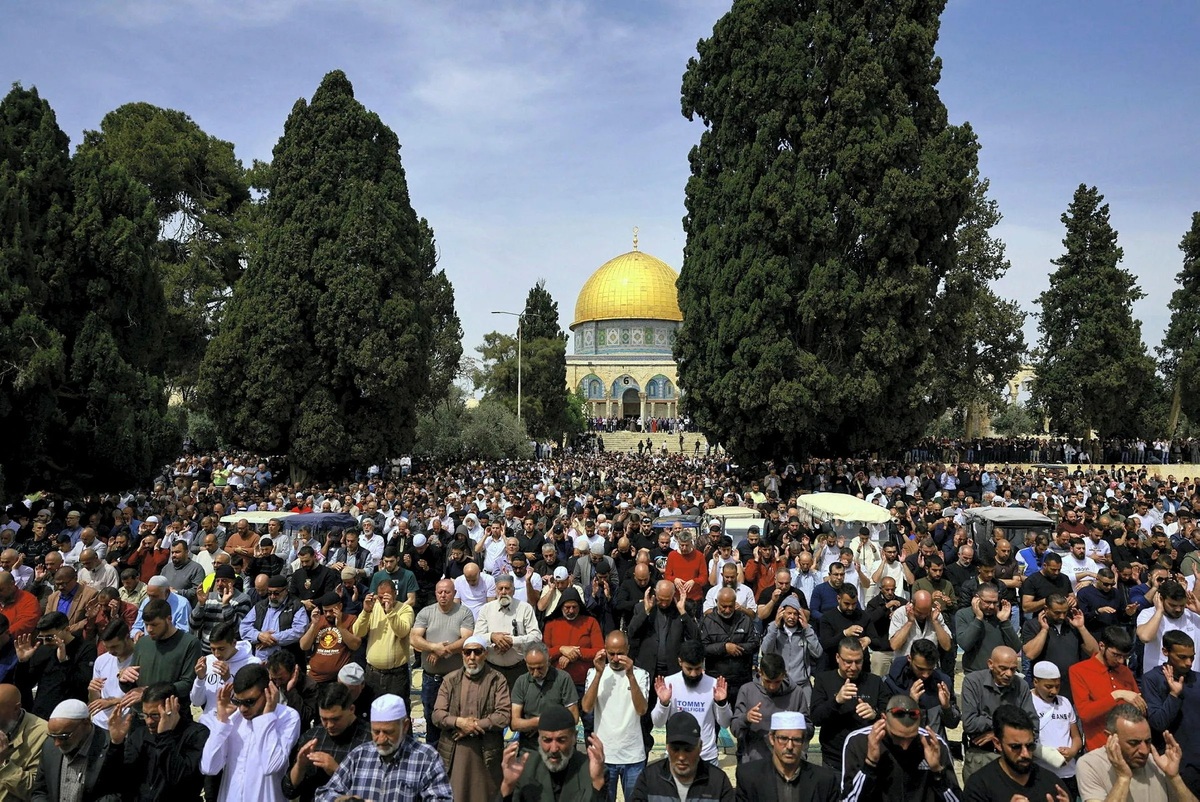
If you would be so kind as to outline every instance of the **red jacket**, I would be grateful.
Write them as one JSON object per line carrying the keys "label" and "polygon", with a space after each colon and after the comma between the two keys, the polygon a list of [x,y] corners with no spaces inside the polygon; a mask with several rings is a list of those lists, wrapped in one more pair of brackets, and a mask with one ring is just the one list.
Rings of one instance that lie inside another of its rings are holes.
{"label": "red jacket", "polygon": [[688,599],[694,601],[700,601],[704,599],[708,577],[708,569],[705,557],[698,549],[695,549],[686,557],[677,551],[673,551],[668,555],[664,575],[665,579],[674,583],[677,579],[686,582],[690,580],[695,583],[687,594]]}
{"label": "red jacket", "polygon": [[576,685],[583,685],[588,671],[593,665],[594,656],[604,647],[604,638],[596,619],[588,615],[580,614],[573,622],[560,617],[546,623],[543,639],[549,650],[549,657],[552,664],[558,667],[557,661],[561,655],[560,649],[564,646],[578,646],[581,651],[580,658],[569,663],[565,669]]}
{"label": "red jacket", "polygon": [[1070,686],[1074,705],[1081,722],[1087,751],[1103,748],[1107,740],[1105,726],[1107,714],[1122,700],[1113,699],[1112,692],[1116,690],[1127,690],[1136,693],[1140,692],[1132,671],[1124,664],[1110,672],[1096,656],[1072,665],[1069,670]]}
{"label": "red jacket", "polygon": [[37,598],[30,592],[17,588],[15,598],[12,604],[0,606],[0,614],[8,620],[10,636],[14,640],[25,634],[33,634],[38,620],[42,614],[42,610]]}
{"label": "red jacket", "polygon": [[138,569],[140,582],[147,583],[152,578],[159,573],[170,557],[169,549],[156,548],[149,552],[143,551],[140,547],[129,556],[127,561],[130,566]]}

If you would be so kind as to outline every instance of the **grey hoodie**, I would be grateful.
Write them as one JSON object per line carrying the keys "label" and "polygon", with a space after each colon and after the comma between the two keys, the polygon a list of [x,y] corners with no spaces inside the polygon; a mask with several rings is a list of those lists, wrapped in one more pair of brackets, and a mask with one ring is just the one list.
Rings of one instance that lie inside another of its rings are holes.
{"label": "grey hoodie", "polygon": [[[770,717],[777,712],[800,712],[809,717],[812,690],[810,685],[794,686],[786,676],[779,691],[769,695],[762,685],[762,677],[755,677],[753,681],[742,686],[736,701],[730,730],[743,747],[742,762],[771,757],[773,752],[767,740],[770,729]],[[762,721],[752,725],[747,719],[747,713],[761,702]],[[811,735],[813,728],[810,721],[807,731]]]}

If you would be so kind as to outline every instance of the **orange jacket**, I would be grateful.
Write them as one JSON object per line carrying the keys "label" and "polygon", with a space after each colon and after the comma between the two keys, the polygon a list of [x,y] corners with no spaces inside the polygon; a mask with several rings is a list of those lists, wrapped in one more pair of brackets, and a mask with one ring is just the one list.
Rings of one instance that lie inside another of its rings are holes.
{"label": "orange jacket", "polygon": [[581,613],[573,622],[561,617],[546,622],[543,639],[548,648],[551,664],[557,668],[562,646],[578,646],[581,651],[580,658],[569,663],[565,670],[576,685],[584,684],[588,670],[592,668],[595,656],[604,646],[604,638],[596,618]]}
{"label": "orange jacket", "polygon": [[9,632],[11,637],[14,641],[23,634],[33,634],[37,622],[42,614],[42,610],[37,598],[32,593],[18,588],[13,603],[0,606],[0,613],[9,621]]}

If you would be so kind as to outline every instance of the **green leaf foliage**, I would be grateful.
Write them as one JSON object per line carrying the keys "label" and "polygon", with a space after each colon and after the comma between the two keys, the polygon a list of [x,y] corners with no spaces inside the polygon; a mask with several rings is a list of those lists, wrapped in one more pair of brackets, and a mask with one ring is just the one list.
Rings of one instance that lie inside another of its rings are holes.
{"label": "green leaf foliage", "polygon": [[1058,267],[1050,276],[1050,287],[1039,296],[1039,344],[1031,402],[1050,418],[1052,431],[1084,437],[1093,429],[1103,437],[1130,434],[1151,435],[1161,430],[1164,403],[1162,387],[1141,335],[1141,322],[1133,318],[1132,303],[1145,296],[1132,273],[1120,267],[1123,253],[1109,219],[1109,208],[1096,188],[1080,184],[1061,220],[1065,227],[1064,254],[1051,263]]}
{"label": "green leaf foliage", "polygon": [[107,161],[118,163],[150,192],[160,235],[153,255],[165,289],[163,368],[174,384],[186,389],[194,384],[196,371],[231,288],[240,275],[246,251],[246,235],[252,214],[247,172],[236,158],[233,144],[208,135],[185,113],[143,103],[128,103],[104,116],[99,130],[85,134],[85,145],[99,150]]}
{"label": "green leaf foliage", "polygon": [[1200,396],[1194,389],[1200,386],[1200,211],[1193,214],[1191,228],[1184,236],[1179,246],[1184,255],[1182,268],[1176,277],[1177,287],[1173,293],[1169,304],[1171,318],[1158,352],[1163,372],[1174,391],[1177,412],[1181,412],[1190,420],[1200,420]]}
{"label": "green leaf foliage", "polygon": [[0,237],[0,427],[10,435],[0,447],[0,464],[13,492],[40,485],[88,490],[121,488],[148,480],[179,445],[179,430],[168,412],[162,380],[163,292],[152,258],[158,228],[148,192],[123,169],[86,144],[70,159],[67,138],[58,127],[52,109],[35,91],[16,86],[0,104],[0,213],[4,216]]}
{"label": "green leaf foliage", "polygon": [[688,410],[711,442],[721,442],[746,462],[822,449],[882,447],[910,441],[966,391],[941,373],[948,368],[976,374],[1010,362],[1016,339],[959,330],[951,314],[984,306],[978,315],[1012,321],[1017,310],[988,295],[985,276],[972,282],[967,266],[957,270],[959,228],[977,185],[975,136],[968,125],[952,126],[936,89],[942,65],[934,53],[944,1],[926,3],[736,0],[688,64],[682,87],[682,113],[706,126],[690,156],[684,260],[678,287],[684,318],[675,349]]}
{"label": "green leaf foliage", "polygon": [[[565,340],[568,338],[559,325],[558,304],[545,287],[545,279],[539,279],[529,291],[523,313],[523,336],[530,341],[543,338],[552,339],[557,338]],[[565,362],[564,364],[564,387],[565,385]]]}
{"label": "green leaf foliage", "polygon": [[197,397],[233,443],[264,453],[286,452],[298,470],[325,476],[405,452],[413,444],[417,404],[428,394],[435,328],[424,293],[433,280],[436,259],[430,227],[413,211],[395,133],[355,99],[350,82],[340,70],[327,74],[310,102],[296,102],[276,146],[268,176],[271,191],[262,208],[261,237],[201,365]]}
{"label": "green leaf foliage", "polygon": [[416,454],[442,461],[471,460],[490,460],[528,458],[532,451],[530,441],[523,425],[506,405],[487,399],[472,407],[467,407],[461,394],[454,393],[454,397],[428,411],[422,411],[418,419],[416,444],[413,449]]}

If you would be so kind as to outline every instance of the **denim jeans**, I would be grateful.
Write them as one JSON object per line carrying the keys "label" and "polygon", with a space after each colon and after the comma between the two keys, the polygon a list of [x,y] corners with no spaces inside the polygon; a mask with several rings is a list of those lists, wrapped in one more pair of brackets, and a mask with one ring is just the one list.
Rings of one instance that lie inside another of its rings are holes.
{"label": "denim jeans", "polygon": [[433,723],[433,713],[439,690],[445,676],[424,672],[422,678],[421,697],[426,725],[426,744],[436,747],[437,743],[440,738],[441,731]]}
{"label": "denim jeans", "polygon": [[609,802],[615,802],[617,791],[617,778],[620,777],[625,799],[631,799],[633,789],[645,767],[644,762],[625,764],[606,764],[606,777]]}

